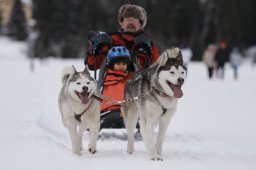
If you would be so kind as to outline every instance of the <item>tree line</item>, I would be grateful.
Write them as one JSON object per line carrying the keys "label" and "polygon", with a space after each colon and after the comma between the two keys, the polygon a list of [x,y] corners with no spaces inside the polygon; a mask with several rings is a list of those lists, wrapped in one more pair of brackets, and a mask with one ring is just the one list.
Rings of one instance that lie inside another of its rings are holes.
{"label": "tree line", "polygon": [[193,54],[193,60],[200,60],[203,51],[209,43],[215,43],[223,39],[227,41],[230,46],[238,46],[242,49],[252,45],[256,44],[256,0],[225,0],[154,0],[85,0],[33,0],[33,17],[36,22],[33,30],[39,33],[35,41],[34,52],[37,57],[58,56],[65,58],[75,58],[84,56],[89,31],[94,30],[98,30],[110,32],[118,30],[117,13],[120,6],[126,3],[138,4],[146,9],[148,16],[148,21],[145,30],[157,45],[161,51],[172,46],[180,46],[184,41],[192,48]]}

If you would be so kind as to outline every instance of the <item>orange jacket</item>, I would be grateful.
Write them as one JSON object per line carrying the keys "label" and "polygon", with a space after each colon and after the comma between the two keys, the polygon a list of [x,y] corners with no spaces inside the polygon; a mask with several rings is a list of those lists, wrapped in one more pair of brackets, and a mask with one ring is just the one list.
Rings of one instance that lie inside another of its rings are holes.
{"label": "orange jacket", "polygon": [[[124,46],[129,50],[132,52],[135,52],[136,46],[137,44],[134,43],[135,38],[140,34],[144,33],[143,32],[136,34],[138,35],[128,33],[124,33],[118,32],[120,33],[113,33],[111,36],[112,41],[114,46],[120,45]],[[99,55],[96,58],[96,69],[99,69],[100,65],[102,61],[105,57],[106,56],[109,49],[109,47],[108,46],[104,46],[101,50]],[[156,61],[159,56],[158,49],[153,43],[152,41],[151,44],[152,45],[151,52],[152,56],[151,59],[151,63]],[[141,68],[145,68],[146,55],[144,54],[137,54],[136,58],[138,63],[141,67]],[[90,69],[93,70],[94,70],[94,60],[95,58],[92,53],[88,53],[88,59],[87,63]]]}
{"label": "orange jacket", "polygon": [[132,77],[133,73],[134,72],[123,72],[115,71],[108,69],[106,73],[106,74],[103,87],[103,93],[102,91],[103,97],[103,103],[101,107],[101,111],[110,110],[120,108],[120,104],[115,104],[111,103],[109,104],[105,104],[105,102],[108,102],[112,100],[110,99],[118,100],[122,100],[124,95],[124,89],[126,81],[130,79]]}

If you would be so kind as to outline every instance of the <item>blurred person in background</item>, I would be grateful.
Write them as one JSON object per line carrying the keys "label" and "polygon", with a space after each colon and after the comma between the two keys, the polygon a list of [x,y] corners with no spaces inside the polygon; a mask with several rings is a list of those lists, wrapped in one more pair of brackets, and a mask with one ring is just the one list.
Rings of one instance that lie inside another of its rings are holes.
{"label": "blurred person in background", "polygon": [[185,65],[188,65],[189,61],[190,62],[193,55],[192,51],[187,42],[183,42],[180,46],[181,52],[183,57],[183,61]]}
{"label": "blurred person in background", "polygon": [[217,64],[217,77],[221,79],[224,79],[225,67],[225,63],[228,62],[229,56],[230,51],[229,53],[229,51],[227,42],[225,40],[221,40],[219,43],[219,47],[218,48],[215,56],[215,60]]}
{"label": "blurred person in background", "polygon": [[242,57],[241,53],[240,52],[238,47],[234,47],[232,50],[231,54],[230,55],[230,63],[233,69],[234,77],[234,79],[238,79],[238,68],[241,63]]}
{"label": "blurred person in background", "polygon": [[254,68],[256,64],[256,54],[254,54],[252,62],[252,67]]}
{"label": "blurred person in background", "polygon": [[203,55],[202,59],[205,64],[206,64],[208,72],[208,78],[211,79],[212,79],[214,70],[216,66],[215,57],[216,52],[217,48],[214,44],[209,44],[203,54]]}

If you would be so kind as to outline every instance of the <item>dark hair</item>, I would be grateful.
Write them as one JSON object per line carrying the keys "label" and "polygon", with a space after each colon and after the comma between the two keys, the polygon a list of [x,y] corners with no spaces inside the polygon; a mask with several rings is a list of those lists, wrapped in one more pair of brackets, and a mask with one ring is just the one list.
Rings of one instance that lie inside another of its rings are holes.
{"label": "dark hair", "polygon": [[108,68],[112,70],[114,69],[114,64],[116,63],[123,62],[127,64],[128,67],[129,63],[129,59],[126,57],[117,57],[119,58],[115,58],[111,60],[110,61],[108,64]]}

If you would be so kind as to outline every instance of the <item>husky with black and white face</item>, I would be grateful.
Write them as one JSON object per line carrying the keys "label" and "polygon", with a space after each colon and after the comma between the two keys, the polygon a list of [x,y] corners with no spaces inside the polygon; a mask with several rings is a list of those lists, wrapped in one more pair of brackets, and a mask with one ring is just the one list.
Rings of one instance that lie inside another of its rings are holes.
{"label": "husky with black and white face", "polygon": [[84,130],[88,128],[90,132],[89,144],[88,149],[90,153],[96,153],[96,143],[98,135],[100,124],[100,103],[93,98],[92,97],[93,95],[97,95],[96,86],[97,88],[96,81],[91,77],[87,67],[81,72],[77,72],[74,67],[67,67],[63,69],[62,80],[62,88],[59,95],[59,108],[62,116],[62,120],[63,124],[68,130],[70,136],[73,152],[81,156],[82,146],[82,138]]}
{"label": "husky with black and white face", "polygon": [[[165,134],[172,117],[176,111],[178,98],[182,98],[183,93],[181,88],[187,76],[187,69],[183,62],[182,55],[179,48],[172,48],[163,52],[155,63],[141,73],[136,74],[126,85],[125,90],[124,101],[135,98],[137,99],[126,103],[122,106],[125,113],[125,123],[128,133],[128,146],[127,151],[131,154],[134,150],[134,137],[133,133],[139,117],[140,128],[141,126],[141,132],[146,148],[149,153],[152,160],[162,160],[162,147]],[[155,125],[158,125],[158,132],[156,140],[153,135]]]}

